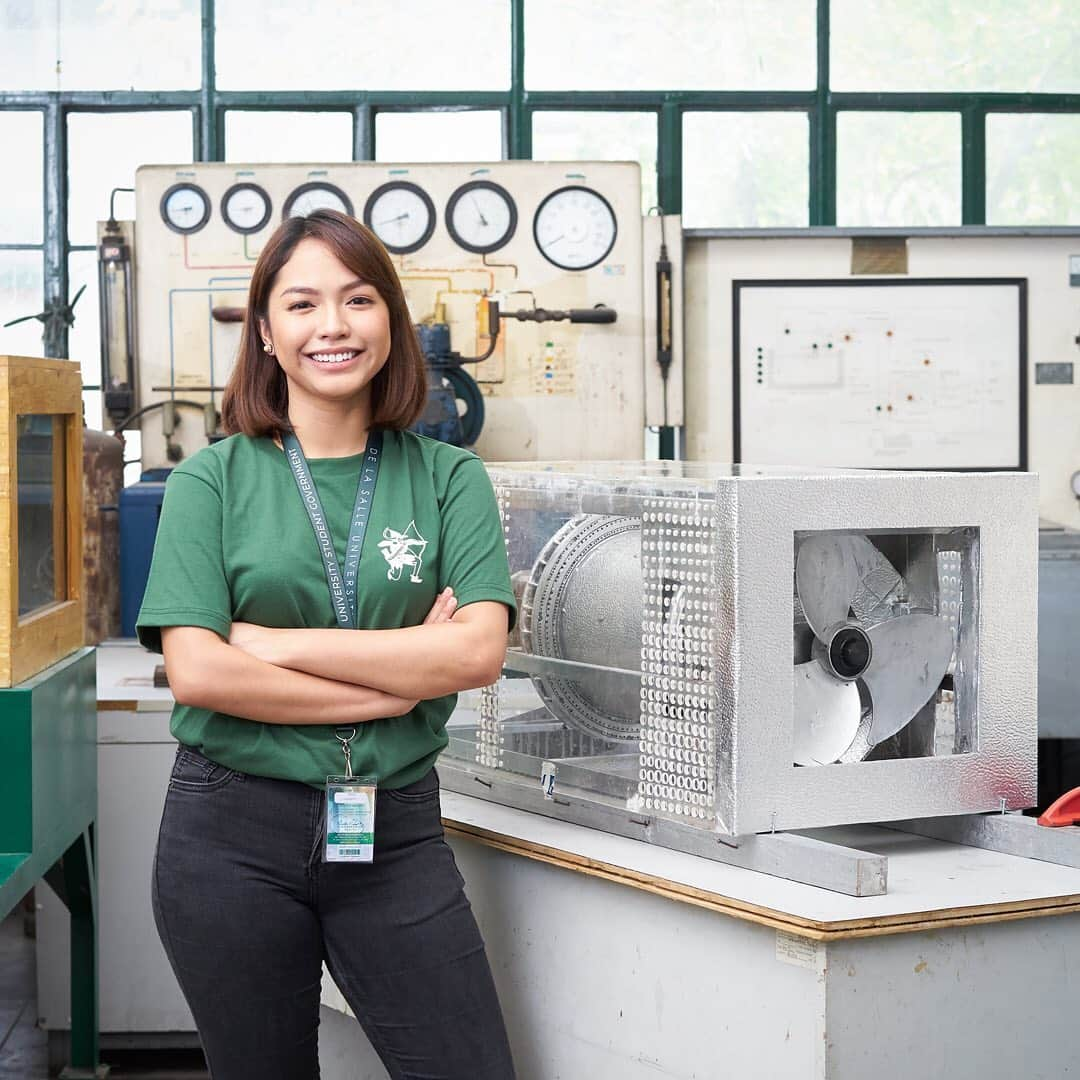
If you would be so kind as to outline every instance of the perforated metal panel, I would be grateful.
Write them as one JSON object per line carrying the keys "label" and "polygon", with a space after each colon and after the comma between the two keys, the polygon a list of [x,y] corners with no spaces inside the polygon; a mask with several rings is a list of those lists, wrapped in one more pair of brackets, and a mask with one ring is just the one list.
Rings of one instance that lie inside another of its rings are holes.
{"label": "perforated metal panel", "polygon": [[639,789],[635,806],[699,820],[711,819],[715,812],[716,724],[712,715],[719,703],[714,654],[718,639],[719,599],[714,580],[716,517],[712,500],[644,498],[641,539],[644,616],[642,626],[642,678]]}

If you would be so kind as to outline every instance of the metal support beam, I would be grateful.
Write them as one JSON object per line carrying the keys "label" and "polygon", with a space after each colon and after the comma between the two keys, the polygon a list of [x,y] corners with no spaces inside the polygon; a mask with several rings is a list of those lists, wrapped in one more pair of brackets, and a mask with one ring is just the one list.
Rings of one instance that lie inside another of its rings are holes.
{"label": "metal support beam", "polygon": [[623,807],[577,797],[572,789],[557,789],[553,799],[545,799],[538,783],[497,775],[488,770],[474,770],[464,762],[444,757],[439,764],[439,777],[444,789],[634,839],[683,851],[723,863],[853,896],[884,895],[887,891],[887,857],[792,833],[723,838],[706,830],[680,825],[661,817],[629,814]]}
{"label": "metal support beam", "polygon": [[660,107],[658,121],[657,187],[659,203],[665,215],[677,215],[682,213],[683,109],[677,102],[667,101]]}
{"label": "metal support beam", "polygon": [[70,1065],[60,1073],[60,1080],[102,1080],[109,1075],[109,1068],[99,1063],[99,1011],[97,902],[94,842],[94,827],[92,823],[68,848],[63,857],[63,873],[67,907],[70,915],[71,1035]]}
{"label": "metal support beam", "polygon": [[525,0],[511,0],[511,88],[510,92],[508,158],[530,160],[532,156],[532,144],[531,111],[528,107],[525,86]]}
{"label": "metal support beam", "polygon": [[973,105],[962,113],[962,224],[967,225],[980,225],[985,223],[986,211],[986,111]]}
{"label": "metal support beam", "polygon": [[375,111],[370,105],[359,105],[354,109],[353,134],[353,161],[373,161],[375,156]]}
{"label": "metal support beam", "polygon": [[949,842],[986,849],[1039,861],[1080,868],[1080,827],[1054,828],[1039,826],[1035,818],[1013,813],[952,816],[907,820],[884,823],[885,827]]}
{"label": "metal support beam", "polygon": [[215,38],[215,0],[201,0],[202,71],[200,97],[200,138],[196,153],[199,161],[223,161],[223,149],[217,113]]}
{"label": "metal support beam", "polygon": [[829,44],[830,22],[830,0],[817,0],[817,84],[814,103],[810,116],[810,172],[809,225],[836,225],[836,113],[830,98],[830,65]]}
{"label": "metal support beam", "polygon": [[[66,110],[54,98],[45,109],[45,157],[44,166],[45,200],[44,285],[44,309],[60,312],[68,302],[67,228],[68,208]],[[68,358],[68,327],[62,317],[49,317],[44,324],[43,349],[45,358]]]}

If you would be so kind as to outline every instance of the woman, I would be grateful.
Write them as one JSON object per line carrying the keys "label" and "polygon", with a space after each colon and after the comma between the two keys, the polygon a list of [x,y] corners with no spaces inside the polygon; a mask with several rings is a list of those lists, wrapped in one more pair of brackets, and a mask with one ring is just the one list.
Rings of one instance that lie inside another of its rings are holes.
{"label": "woman", "polygon": [[[239,358],[223,400],[223,424],[232,436],[204,449],[174,470],[169,479],[137,633],[144,646],[163,653],[176,702],[170,730],[180,743],[161,824],[152,896],[159,933],[197,1024],[214,1080],[297,1080],[318,1076],[317,1039],[321,968],[324,960],[393,1079],[507,1080],[514,1072],[484,948],[441,826],[435,759],[448,741],[444,729],[458,691],[497,680],[515,610],[499,515],[485,468],[475,455],[408,432],[426,400],[425,368],[394,266],[373,233],[344,214],[320,211],[283,222],[262,251],[252,277]],[[376,778],[373,863],[327,861],[326,778],[350,775]]]}

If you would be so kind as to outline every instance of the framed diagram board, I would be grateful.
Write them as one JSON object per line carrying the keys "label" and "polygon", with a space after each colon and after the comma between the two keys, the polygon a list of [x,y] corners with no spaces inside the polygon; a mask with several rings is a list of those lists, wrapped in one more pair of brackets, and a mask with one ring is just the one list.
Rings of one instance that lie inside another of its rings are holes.
{"label": "framed diagram board", "polygon": [[1026,278],[875,279],[733,281],[734,461],[755,464],[946,470],[1022,470],[1027,468]]}

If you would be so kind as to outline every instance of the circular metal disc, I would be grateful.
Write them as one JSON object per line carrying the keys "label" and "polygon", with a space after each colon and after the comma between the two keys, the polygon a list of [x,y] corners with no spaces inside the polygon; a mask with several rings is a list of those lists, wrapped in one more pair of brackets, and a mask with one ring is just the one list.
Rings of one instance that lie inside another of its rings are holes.
{"label": "circular metal disc", "polygon": [[[589,515],[572,518],[553,536],[537,558],[524,593],[521,615],[521,642],[527,652],[608,667],[636,670],[640,668],[642,608],[642,588],[640,522],[632,517]],[[580,729],[606,739],[625,741],[637,739],[640,714],[640,688],[625,678],[594,671],[577,680],[548,676],[531,677],[543,700],[556,716]]]}

